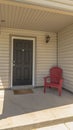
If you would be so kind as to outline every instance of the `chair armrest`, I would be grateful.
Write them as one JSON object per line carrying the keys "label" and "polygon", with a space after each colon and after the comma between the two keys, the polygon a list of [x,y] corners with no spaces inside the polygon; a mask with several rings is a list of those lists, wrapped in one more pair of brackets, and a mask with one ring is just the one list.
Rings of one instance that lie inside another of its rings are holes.
{"label": "chair armrest", "polygon": [[46,80],[50,78],[50,76],[46,76],[45,78],[44,76],[44,80]]}
{"label": "chair armrest", "polygon": [[45,78],[44,76],[44,85],[45,87],[47,83],[50,78],[50,76],[46,76]]}
{"label": "chair armrest", "polygon": [[50,81],[50,76],[46,76],[45,78],[44,76],[44,84],[45,84]]}

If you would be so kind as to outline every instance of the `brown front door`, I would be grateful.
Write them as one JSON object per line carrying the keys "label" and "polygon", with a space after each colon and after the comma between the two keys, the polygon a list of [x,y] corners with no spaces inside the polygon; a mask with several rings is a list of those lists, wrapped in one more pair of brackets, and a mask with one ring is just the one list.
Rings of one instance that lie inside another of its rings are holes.
{"label": "brown front door", "polygon": [[33,63],[32,65],[33,60],[32,56],[33,58],[33,41],[31,40],[14,39],[13,42],[13,83],[14,87],[16,85],[32,85],[32,67]]}

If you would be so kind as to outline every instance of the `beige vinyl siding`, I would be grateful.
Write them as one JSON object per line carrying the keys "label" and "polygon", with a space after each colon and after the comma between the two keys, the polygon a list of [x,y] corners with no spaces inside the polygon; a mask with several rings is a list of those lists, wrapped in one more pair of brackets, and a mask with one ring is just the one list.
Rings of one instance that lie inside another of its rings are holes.
{"label": "beige vinyl siding", "polygon": [[[11,43],[10,38],[13,34],[13,36],[17,36],[22,37],[20,36],[27,37],[34,37],[36,38],[35,57],[35,64],[36,62],[35,67],[35,86],[42,86],[43,84],[43,77],[47,75],[49,72],[50,67],[54,66],[55,64],[56,66],[56,42],[57,40],[56,33],[45,32],[37,31],[32,31],[20,29],[16,29],[2,28],[0,35],[0,88],[9,88],[11,83]],[[46,44],[45,41],[45,37],[48,33],[49,34],[51,38],[50,39],[49,43]]]}
{"label": "beige vinyl siding", "polygon": [[64,83],[63,87],[73,92],[73,25],[71,25],[67,27],[62,31],[58,33],[59,38],[58,36],[59,45],[58,43],[59,51],[58,49],[59,55],[58,59],[59,61],[59,67],[60,65],[63,70]]}
{"label": "beige vinyl siding", "polygon": [[5,86],[5,88],[9,86],[9,83],[8,85],[9,81],[9,38],[7,34],[8,33],[0,32],[0,88],[4,88]]}

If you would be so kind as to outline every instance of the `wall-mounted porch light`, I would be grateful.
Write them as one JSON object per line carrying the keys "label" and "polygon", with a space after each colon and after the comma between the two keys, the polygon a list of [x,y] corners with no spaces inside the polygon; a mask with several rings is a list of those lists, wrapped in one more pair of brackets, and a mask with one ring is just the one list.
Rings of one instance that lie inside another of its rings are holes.
{"label": "wall-mounted porch light", "polygon": [[50,36],[48,34],[46,37],[46,42],[47,44],[50,40]]}

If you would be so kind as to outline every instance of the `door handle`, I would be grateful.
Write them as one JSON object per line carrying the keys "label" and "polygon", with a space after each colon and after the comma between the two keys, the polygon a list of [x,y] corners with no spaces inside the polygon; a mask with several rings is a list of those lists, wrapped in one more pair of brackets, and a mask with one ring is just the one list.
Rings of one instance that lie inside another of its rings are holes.
{"label": "door handle", "polygon": [[14,66],[15,66],[14,62],[13,65]]}
{"label": "door handle", "polygon": [[13,64],[15,64],[15,60],[13,60]]}
{"label": "door handle", "polygon": [[13,60],[13,66],[15,66],[15,60]]}

